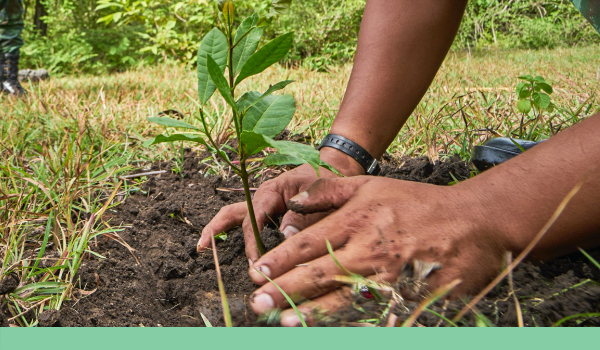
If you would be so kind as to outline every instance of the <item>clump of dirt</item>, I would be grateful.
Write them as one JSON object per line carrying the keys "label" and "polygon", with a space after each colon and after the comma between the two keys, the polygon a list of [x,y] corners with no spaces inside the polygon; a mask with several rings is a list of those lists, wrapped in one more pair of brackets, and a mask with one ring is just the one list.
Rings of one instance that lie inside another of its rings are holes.
{"label": "clump of dirt", "polygon": [[[90,248],[106,258],[87,257],[80,267],[78,288],[93,293],[75,300],[68,301],[61,310],[42,314],[39,321],[41,326],[204,326],[201,315],[205,315],[212,324],[219,326],[224,324],[212,252],[197,254],[196,245],[203,228],[223,206],[245,200],[241,191],[226,192],[218,189],[240,189],[243,185],[238,177],[206,177],[202,174],[206,168],[200,161],[209,155],[195,155],[187,151],[182,174],[165,173],[151,178],[122,204],[104,216],[113,225],[122,225],[124,230],[114,236],[104,235]],[[590,282],[579,287],[563,291],[589,278],[598,280],[600,275],[577,256],[570,256],[539,267],[524,263],[515,273],[515,287],[520,298],[530,298],[525,313],[526,323],[532,325],[548,325],[565,316],[580,312],[598,312],[600,289]],[[233,320],[234,326],[268,326],[267,321],[258,321],[248,304],[248,299],[256,287],[249,278],[242,231],[237,228],[229,232],[225,241],[217,240],[217,251]],[[426,157],[416,158],[388,159],[384,161],[382,175],[400,179],[446,185],[455,179],[468,179],[470,172],[468,165],[457,157],[433,164]],[[513,300],[507,297],[507,286],[502,286],[476,307],[496,325],[516,325]],[[328,318],[322,325],[349,325],[360,319],[378,317],[383,307],[359,296],[355,307]],[[262,236],[267,249],[272,249],[283,241],[283,235],[273,225],[264,229]],[[435,303],[433,310],[450,318],[461,308]],[[436,325],[440,318],[425,312],[417,321],[424,325]],[[151,170],[171,170],[170,163],[155,163]],[[257,187],[266,177],[253,182],[252,186]],[[131,249],[118,242],[120,237]],[[476,324],[474,319],[467,324]],[[539,302],[533,296],[542,298]]]}
{"label": "clump of dirt", "polygon": [[11,273],[0,280],[0,296],[11,292],[16,288],[18,287],[19,283],[19,279],[16,273]]}

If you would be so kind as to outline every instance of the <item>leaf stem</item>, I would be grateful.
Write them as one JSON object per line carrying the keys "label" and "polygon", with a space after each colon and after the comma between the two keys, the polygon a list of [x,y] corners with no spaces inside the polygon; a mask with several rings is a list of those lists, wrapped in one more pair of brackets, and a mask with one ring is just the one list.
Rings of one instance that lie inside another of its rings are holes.
{"label": "leaf stem", "polygon": [[208,139],[210,143],[213,147],[217,153],[224,161],[228,163],[229,166],[238,174],[242,173],[241,172],[240,168],[239,168],[233,164],[231,162],[226,156],[222,154],[224,152],[222,151],[221,151],[216,143],[213,139],[208,129],[208,126],[205,119],[202,106],[201,108],[200,106],[200,114],[202,123],[204,128],[204,132]]}

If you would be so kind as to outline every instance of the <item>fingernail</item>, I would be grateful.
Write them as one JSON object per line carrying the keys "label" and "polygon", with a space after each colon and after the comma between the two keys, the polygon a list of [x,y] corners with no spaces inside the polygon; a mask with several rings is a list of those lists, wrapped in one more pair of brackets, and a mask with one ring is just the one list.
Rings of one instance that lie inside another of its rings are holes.
{"label": "fingernail", "polygon": [[289,225],[283,229],[282,232],[284,235],[286,239],[288,239],[299,232],[300,230],[297,228],[291,225]]}
{"label": "fingernail", "polygon": [[[297,314],[289,314],[291,315],[284,316],[281,320],[281,325],[285,327],[298,327],[302,325],[300,319]],[[302,314],[302,317],[306,322],[306,318]]]}
{"label": "fingernail", "polygon": [[307,191],[303,191],[290,199],[290,201],[298,203],[300,203],[307,199],[308,197],[309,196]]}
{"label": "fingernail", "polygon": [[263,274],[268,277],[271,278],[271,274],[270,269],[266,266],[261,266],[257,267],[253,266],[253,262],[250,266],[250,272],[251,276],[254,281],[263,281],[267,282],[266,281],[262,275],[255,270],[258,270]]}
{"label": "fingernail", "polygon": [[252,302],[252,306],[253,310],[257,313],[263,313],[274,308],[274,302],[271,296],[270,295],[265,293],[266,294],[260,294],[254,297],[254,298]]}
{"label": "fingernail", "polygon": [[256,268],[266,276],[270,278],[271,278],[271,276],[270,269],[266,266],[261,266]]}

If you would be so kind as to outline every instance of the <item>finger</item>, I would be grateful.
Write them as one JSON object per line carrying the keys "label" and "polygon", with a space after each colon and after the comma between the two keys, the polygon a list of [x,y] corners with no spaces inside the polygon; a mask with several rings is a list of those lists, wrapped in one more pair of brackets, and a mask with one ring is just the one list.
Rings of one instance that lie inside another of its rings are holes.
{"label": "finger", "polygon": [[[352,305],[354,298],[351,287],[344,286],[335,290],[324,296],[316,298],[313,300],[297,306],[298,309],[301,315],[309,326],[318,322],[319,316],[324,315],[328,315]],[[281,325],[285,327],[298,327],[302,325],[299,317],[295,310],[290,308],[282,312],[281,317]]]}
{"label": "finger", "polygon": [[[293,269],[295,265],[306,263],[328,254],[326,240],[328,240],[334,250],[341,248],[353,234],[359,233],[360,229],[359,222],[355,225],[348,221],[346,217],[345,210],[340,210],[333,213],[316,224],[291,237],[281,244],[270,251],[254,264],[264,274],[270,278],[276,278]],[[255,283],[259,284],[263,284],[268,281],[251,266],[249,270],[250,276]],[[340,222],[344,223],[343,227],[340,226]]]}
{"label": "finger", "polygon": [[305,214],[319,212],[323,212],[339,208],[345,204],[354,194],[358,188],[373,178],[365,175],[347,178],[322,178],[316,181],[305,191],[291,198],[287,203],[287,207],[295,212]]}
{"label": "finger", "polygon": [[325,213],[317,213],[304,215],[296,213],[292,211],[288,211],[283,217],[281,222],[280,229],[284,236],[288,239],[299,232],[319,221],[328,215],[329,215],[329,212]]}
{"label": "finger", "polygon": [[197,245],[197,251],[200,252],[204,249],[211,247],[211,236],[214,236],[222,232],[227,231],[236,226],[240,226],[247,214],[247,209],[245,201],[238,203],[222,207],[215,217],[205,226],[202,232],[201,237]]}
{"label": "finger", "polygon": [[[298,295],[304,298],[311,299],[324,295],[337,288],[342,285],[333,277],[345,274],[334,261],[331,256],[327,255],[315,260],[306,265],[297,267],[280,277],[275,279],[273,283],[266,284],[255,292],[251,300],[251,306],[256,313],[263,313],[273,308],[278,308],[287,307],[288,303],[286,297],[279,291],[279,287],[289,295]],[[373,266],[362,263],[355,258],[355,251],[340,249],[335,252],[336,257],[342,266],[353,273],[361,275],[370,275],[376,272]]]}
{"label": "finger", "polygon": [[[345,286],[333,291],[327,294],[297,306],[297,308],[308,325],[313,325],[318,322],[321,317],[325,316],[329,316],[343,310],[351,307],[356,298],[352,293],[353,287]],[[287,327],[296,327],[301,325],[301,321],[293,308],[289,308],[281,313],[281,325]],[[379,283],[385,281],[391,282],[395,280],[395,276],[391,274],[370,275],[366,278]]]}

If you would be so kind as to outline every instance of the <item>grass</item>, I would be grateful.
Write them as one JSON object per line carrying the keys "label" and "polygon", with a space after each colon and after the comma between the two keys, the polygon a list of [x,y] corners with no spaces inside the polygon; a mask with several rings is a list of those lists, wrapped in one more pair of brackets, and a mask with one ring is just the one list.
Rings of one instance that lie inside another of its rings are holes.
{"label": "grass", "polygon": [[[147,138],[165,131],[146,121],[146,117],[171,109],[181,112],[185,121],[195,124],[196,105],[194,101],[196,81],[194,72],[175,63],[108,76],[73,76],[54,79],[32,86],[25,84],[30,93],[24,101],[0,96],[0,278],[14,271],[20,280],[20,287],[7,297],[12,324],[20,326],[36,326],[38,313],[50,308],[59,309],[65,300],[79,298],[93,291],[90,286],[82,285],[75,277],[80,262],[95,255],[94,246],[99,239],[114,239],[125,244],[105,214],[131,194],[141,190],[140,185],[144,178],[121,178],[130,170],[146,166],[156,160],[179,158],[180,148],[164,145],[147,148],[142,145]],[[525,118],[523,133],[533,139],[545,138],[598,111],[600,106],[594,92],[599,89],[600,80],[600,47],[589,47],[543,51],[491,51],[469,55],[462,53],[450,54],[425,97],[389,149],[390,154],[413,156],[427,155],[434,160],[457,154],[467,160],[472,147],[493,135],[518,137],[522,115],[516,112],[514,88],[521,74],[543,75],[555,88],[552,100],[559,108],[554,112],[539,119]],[[339,106],[351,69],[350,65],[334,67],[327,73],[277,67],[246,83],[242,88],[264,90],[272,83],[286,78],[298,81],[284,89],[296,98],[298,109],[289,129],[294,133],[310,134],[316,144],[326,133]],[[223,99],[212,97],[209,122],[215,136],[227,136],[232,128],[227,123],[229,112]],[[219,164],[213,164],[214,173],[224,173]]]}

